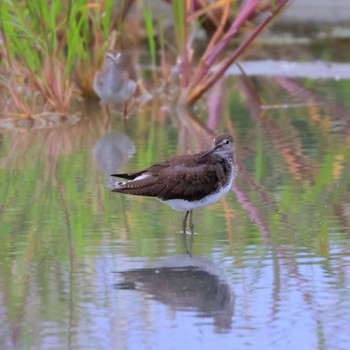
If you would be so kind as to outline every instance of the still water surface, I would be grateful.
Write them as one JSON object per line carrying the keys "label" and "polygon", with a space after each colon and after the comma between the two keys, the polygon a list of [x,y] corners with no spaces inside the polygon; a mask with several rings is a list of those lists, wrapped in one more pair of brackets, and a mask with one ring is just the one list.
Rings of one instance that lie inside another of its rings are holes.
{"label": "still water surface", "polygon": [[[253,79],[256,89],[239,77],[226,79],[197,111],[171,111],[158,103],[135,113],[124,123],[118,114],[109,119],[98,107],[87,106],[86,117],[80,123],[43,130],[11,130],[1,132],[0,156],[1,220],[0,241],[0,349],[321,349],[350,349],[350,227],[350,125],[349,82],[294,80],[283,78]],[[194,212],[195,235],[192,257],[184,254],[180,232],[183,215],[152,199],[124,196],[110,192],[111,180],[108,174],[120,170],[135,170],[175,154],[197,151],[209,145],[211,130],[230,131],[235,135],[240,171],[230,193],[213,206]]]}

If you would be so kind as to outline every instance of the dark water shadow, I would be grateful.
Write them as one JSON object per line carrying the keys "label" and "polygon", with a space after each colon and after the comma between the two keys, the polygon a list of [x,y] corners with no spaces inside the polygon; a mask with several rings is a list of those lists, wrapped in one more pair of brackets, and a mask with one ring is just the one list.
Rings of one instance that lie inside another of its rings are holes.
{"label": "dark water shadow", "polygon": [[195,257],[187,255],[175,255],[177,256],[168,257],[160,261],[150,268],[133,269],[119,272],[118,273],[122,281],[113,286],[117,289],[141,291],[147,294],[153,299],[171,307],[177,311],[190,311],[195,313],[195,317],[199,319],[210,318],[213,320],[214,330],[217,333],[224,333],[229,332],[232,328],[234,309],[234,294],[230,286],[218,269],[210,260],[202,257]]}

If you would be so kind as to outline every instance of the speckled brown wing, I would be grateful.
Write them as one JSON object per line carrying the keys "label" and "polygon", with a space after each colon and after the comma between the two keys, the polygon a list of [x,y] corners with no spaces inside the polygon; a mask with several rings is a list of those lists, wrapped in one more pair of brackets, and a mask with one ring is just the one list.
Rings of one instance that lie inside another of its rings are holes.
{"label": "speckled brown wing", "polygon": [[[205,161],[200,158],[201,154],[196,154],[195,160],[192,156],[179,156],[155,165],[143,171],[131,174],[118,174],[122,177],[132,179],[142,175],[146,176],[138,180],[129,181],[112,191],[135,195],[158,197],[160,200],[180,199],[186,199],[190,201],[199,200],[218,189],[219,181],[225,175],[225,167],[220,158],[213,156],[208,156]],[[223,166],[217,166],[219,162]]]}
{"label": "speckled brown wing", "polygon": [[157,197],[163,200],[178,199],[185,199],[189,201],[193,201],[202,199],[207,195],[217,190],[219,185],[217,181],[218,177],[218,173],[214,167],[209,168],[205,163],[201,163],[194,167],[173,167],[166,170],[163,175],[167,176],[168,180],[164,182],[162,187],[159,186]]}
{"label": "speckled brown wing", "polygon": [[[122,178],[122,179],[133,180],[138,177],[144,174],[148,173],[153,175],[158,176],[161,171],[165,168],[176,165],[180,165],[188,167],[191,166],[192,155],[181,155],[179,156],[175,156],[166,160],[160,162],[149,167],[135,172],[125,173],[121,173],[111,174],[110,176]],[[203,152],[193,155],[199,158]]]}

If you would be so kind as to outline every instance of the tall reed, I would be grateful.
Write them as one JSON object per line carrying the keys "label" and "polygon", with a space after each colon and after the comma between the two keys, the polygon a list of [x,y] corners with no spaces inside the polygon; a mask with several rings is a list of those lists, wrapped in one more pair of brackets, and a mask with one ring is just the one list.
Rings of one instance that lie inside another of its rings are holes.
{"label": "tall reed", "polygon": [[[42,102],[48,109],[63,112],[69,108],[74,90],[73,77],[79,80],[85,79],[82,75],[94,68],[98,50],[103,49],[103,44],[108,38],[112,0],[104,0],[99,3],[89,2],[84,0],[40,1],[35,0],[15,1],[1,1],[1,30],[4,40],[4,44],[0,49],[5,62],[5,67],[8,77],[6,87],[10,90],[12,95],[18,95],[18,100],[24,100],[21,91],[26,91],[32,94],[39,93]],[[78,69],[82,66],[87,69]]]}

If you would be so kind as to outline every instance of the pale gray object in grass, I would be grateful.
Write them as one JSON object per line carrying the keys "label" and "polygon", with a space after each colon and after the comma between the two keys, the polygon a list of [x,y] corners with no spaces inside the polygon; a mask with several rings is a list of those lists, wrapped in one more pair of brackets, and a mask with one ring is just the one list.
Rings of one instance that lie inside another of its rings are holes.
{"label": "pale gray object in grass", "polygon": [[134,93],[136,89],[136,83],[129,78],[129,74],[121,68],[120,62],[121,58],[121,53],[117,52],[107,52],[106,54],[103,68],[95,74],[93,85],[93,89],[100,99],[102,103],[108,104],[111,103],[115,103],[126,102]]}

